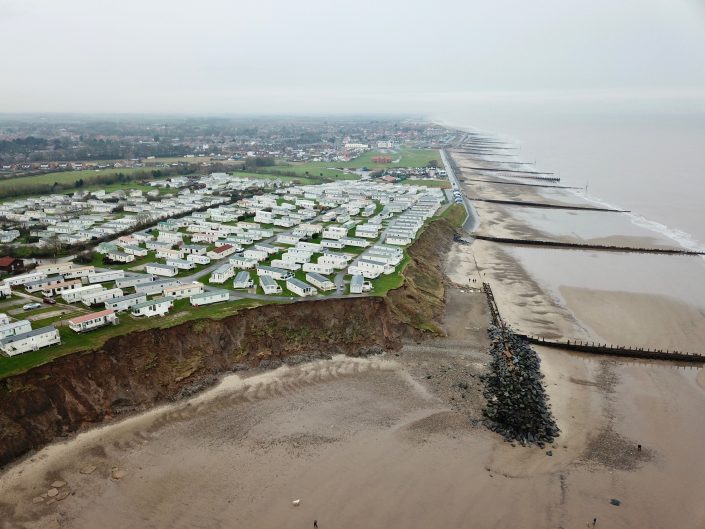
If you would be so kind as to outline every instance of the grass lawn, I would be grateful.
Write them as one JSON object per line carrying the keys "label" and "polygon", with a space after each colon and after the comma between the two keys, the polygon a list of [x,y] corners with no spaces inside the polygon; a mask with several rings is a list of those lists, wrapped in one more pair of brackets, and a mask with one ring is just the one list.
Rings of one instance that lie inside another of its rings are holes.
{"label": "grass lawn", "polygon": [[155,262],[157,261],[156,252],[150,251],[146,257],[137,257],[133,262],[127,263],[117,263],[119,264],[112,263],[108,264],[103,262],[103,255],[96,252],[90,264],[96,267],[109,269],[122,270],[128,270],[137,266]]}
{"label": "grass lawn", "polygon": [[454,227],[458,227],[462,226],[466,219],[467,215],[465,208],[459,204],[452,204],[439,216],[442,218],[446,218]]}
{"label": "grass lawn", "polygon": [[401,287],[404,282],[403,272],[407,265],[410,259],[405,248],[404,253],[404,257],[400,263],[396,268],[394,273],[385,275],[383,275],[377,279],[371,281],[372,283],[372,294],[376,296],[385,296],[388,291]]}
{"label": "grass lawn", "polygon": [[[366,167],[370,169],[376,169],[392,167],[424,167],[432,160],[436,160],[441,166],[441,158],[438,150],[432,149],[421,149],[401,148],[394,151],[385,152],[378,150],[372,150],[365,153],[357,158],[348,162],[335,162],[336,165],[341,164],[346,167],[353,168],[359,168]],[[372,158],[377,156],[383,156],[392,158],[392,163],[373,163]]]}
{"label": "grass lawn", "polygon": [[446,180],[420,179],[408,179],[401,182],[402,184],[407,185],[411,185],[431,187],[438,188],[447,189],[451,187],[450,181]]}
{"label": "grass lawn", "polygon": [[[250,179],[269,180],[280,180],[283,182],[294,182],[303,185],[317,184],[319,181],[304,177],[297,177],[281,176],[273,174],[264,174],[247,172],[235,171],[230,173],[232,176]],[[280,170],[290,170],[289,166],[277,166],[273,169]],[[263,168],[265,171],[267,168]],[[303,174],[302,170],[301,174]]]}
{"label": "grass lawn", "polygon": [[125,313],[120,313],[120,325],[104,327],[91,332],[79,334],[72,331],[67,327],[60,327],[59,331],[62,341],[61,345],[30,352],[12,357],[0,357],[0,379],[22,372],[68,354],[96,349],[113,337],[147,329],[158,328],[162,329],[172,327],[188,321],[206,318],[215,319],[221,319],[236,313],[242,310],[270,303],[266,301],[252,300],[247,299],[215,304],[196,308],[191,306],[188,299],[176,301],[174,308],[169,316],[163,317],[136,319]]}

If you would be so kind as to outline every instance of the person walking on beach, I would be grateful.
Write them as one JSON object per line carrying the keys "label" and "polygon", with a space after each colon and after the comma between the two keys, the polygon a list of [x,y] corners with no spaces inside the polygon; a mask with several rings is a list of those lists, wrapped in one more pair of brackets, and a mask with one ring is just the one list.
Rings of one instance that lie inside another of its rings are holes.
{"label": "person walking on beach", "polygon": [[314,529],[318,529],[318,525],[317,520],[314,520],[313,525]]}

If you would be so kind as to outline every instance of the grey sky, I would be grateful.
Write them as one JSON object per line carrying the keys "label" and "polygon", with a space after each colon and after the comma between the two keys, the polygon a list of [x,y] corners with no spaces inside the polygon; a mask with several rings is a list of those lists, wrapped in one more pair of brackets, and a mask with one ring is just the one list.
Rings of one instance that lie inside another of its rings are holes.
{"label": "grey sky", "polygon": [[430,112],[441,102],[562,99],[613,100],[656,97],[701,105],[705,97],[705,6],[697,0],[533,0],[434,1],[386,0],[343,2],[316,0],[198,0],[0,0],[0,112],[170,112],[203,113],[331,112]]}

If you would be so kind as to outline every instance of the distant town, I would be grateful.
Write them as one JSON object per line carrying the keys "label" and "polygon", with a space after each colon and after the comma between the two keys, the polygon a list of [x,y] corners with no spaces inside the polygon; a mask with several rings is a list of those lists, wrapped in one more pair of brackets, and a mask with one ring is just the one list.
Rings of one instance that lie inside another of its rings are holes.
{"label": "distant town", "polygon": [[[0,187],[9,191],[0,206],[1,283],[0,322],[0,367],[10,370],[40,362],[49,357],[96,345],[100,339],[148,326],[145,320],[169,318],[179,321],[266,303],[349,296],[380,295],[401,284],[406,252],[430,218],[444,213],[459,198],[453,194],[441,149],[455,134],[437,126],[386,122],[354,123],[297,124],[272,124],[247,129],[243,123],[231,137],[220,127],[210,134],[178,139],[166,136],[167,126],[156,128],[149,136],[87,135],[56,124],[46,130],[23,129],[18,126],[1,128],[3,177]],[[144,157],[98,162],[80,160],[62,161],[50,158],[69,156],[72,149],[84,155],[105,156],[109,151],[89,151],[94,144],[114,148],[116,154],[140,152]],[[21,145],[49,131],[59,132],[59,138],[45,138],[52,149],[22,154]],[[49,184],[49,192],[33,194]],[[43,153],[45,160],[29,160]],[[182,135],[185,127],[173,126]],[[28,192],[17,197],[17,189]]]}

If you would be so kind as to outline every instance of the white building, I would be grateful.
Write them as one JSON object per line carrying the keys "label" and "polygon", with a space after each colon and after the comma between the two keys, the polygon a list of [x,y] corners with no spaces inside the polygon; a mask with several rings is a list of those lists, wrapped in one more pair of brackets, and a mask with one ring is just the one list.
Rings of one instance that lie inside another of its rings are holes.
{"label": "white building", "polygon": [[84,305],[89,306],[99,304],[112,299],[125,296],[123,290],[119,288],[114,288],[112,289],[106,289],[90,292],[83,295],[80,300]]}
{"label": "white building", "polygon": [[274,279],[270,276],[266,275],[259,276],[259,282],[264,294],[270,295],[273,294],[278,294],[282,293],[282,289]]}
{"label": "white building", "polygon": [[289,270],[261,265],[257,269],[257,275],[261,277],[263,276],[267,276],[271,277],[276,280],[285,280],[294,275]]}
{"label": "white building", "polygon": [[351,276],[350,287],[350,294],[359,294],[363,293],[364,279],[363,275],[355,274]]}
{"label": "white building", "polygon": [[317,290],[312,285],[293,277],[289,277],[286,281],[287,290],[302,297],[317,295]]}
{"label": "white building", "polygon": [[142,316],[149,317],[166,315],[173,306],[173,298],[157,298],[134,305],[131,310],[132,316],[138,317]]}
{"label": "white building", "polygon": [[99,284],[93,284],[95,285],[90,285],[63,291],[61,294],[61,296],[65,303],[72,303],[81,301],[82,297],[88,293],[100,291],[105,289]]}
{"label": "white building", "polygon": [[331,274],[335,271],[332,265],[328,264],[317,263],[313,263],[309,262],[310,263],[304,263],[302,268],[304,272],[313,272],[318,274],[322,274],[326,275]]}
{"label": "white building", "polygon": [[52,326],[47,326],[24,333],[4,338],[0,341],[0,349],[9,356],[12,356],[30,351],[34,351],[41,348],[61,343],[58,330]]}
{"label": "white building", "polygon": [[204,292],[204,284],[195,281],[191,283],[169,287],[164,290],[164,296],[168,298],[183,299],[195,295],[200,294]]}
{"label": "white building", "polygon": [[145,266],[145,271],[149,274],[157,275],[158,276],[173,277],[177,275],[179,271],[178,268],[164,264],[154,263],[150,263]]}
{"label": "white building", "polygon": [[224,283],[235,275],[235,269],[233,265],[229,263],[224,263],[216,268],[211,275],[209,279],[209,283],[213,283],[220,284]]}
{"label": "white building", "polygon": [[121,270],[110,270],[103,272],[96,272],[87,275],[87,280],[88,284],[92,284],[113,281],[124,278],[125,276],[125,272]]}
{"label": "white building", "polygon": [[220,302],[224,302],[229,300],[229,292],[222,290],[216,290],[201,293],[190,297],[190,304],[196,307]]}
{"label": "white building", "polygon": [[15,335],[27,333],[32,330],[31,323],[27,320],[20,320],[13,322],[8,322],[0,326],[0,338],[4,338]]}
{"label": "white building", "polygon": [[106,309],[111,309],[118,312],[129,310],[136,305],[143,303],[147,301],[147,296],[144,294],[134,294],[112,299],[105,302]]}
{"label": "white building", "polygon": [[322,291],[328,291],[337,289],[334,282],[322,275],[318,273],[314,272],[310,272],[306,274],[306,280],[312,285],[318,289]]}
{"label": "white building", "polygon": [[248,289],[252,287],[254,283],[250,276],[250,273],[246,271],[239,271],[234,279],[233,288],[238,289]]}
{"label": "white building", "polygon": [[120,322],[114,310],[108,309],[105,310],[80,316],[69,320],[68,322],[71,329],[76,332],[83,332],[108,325],[116,325]]}

